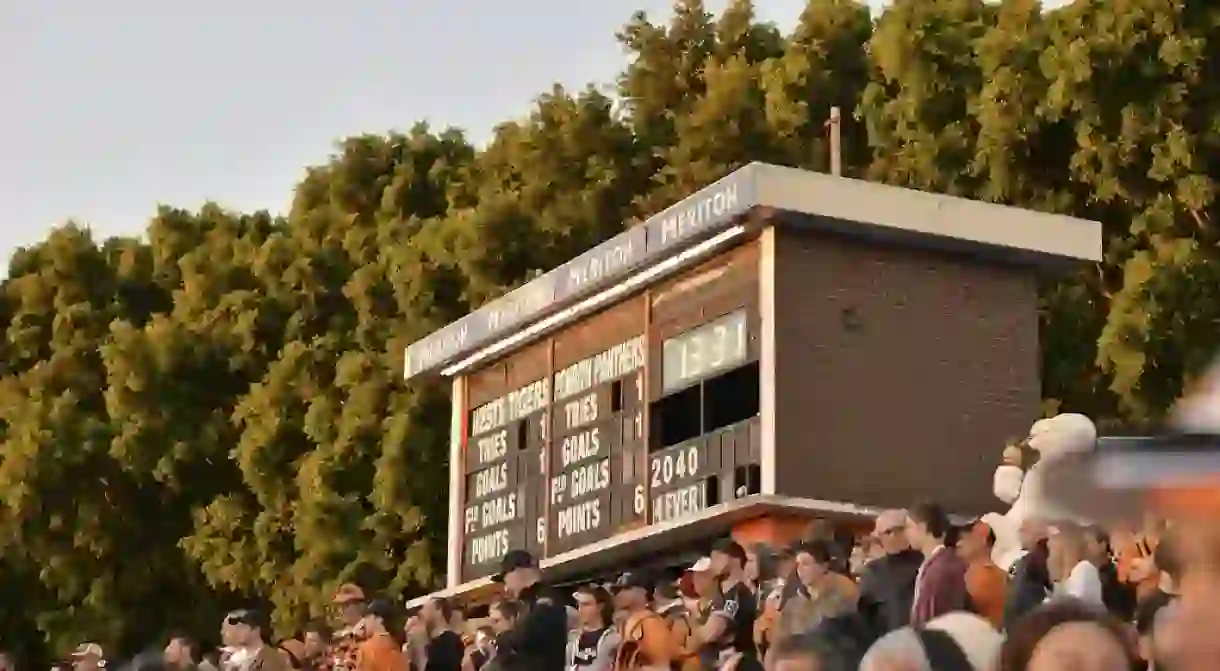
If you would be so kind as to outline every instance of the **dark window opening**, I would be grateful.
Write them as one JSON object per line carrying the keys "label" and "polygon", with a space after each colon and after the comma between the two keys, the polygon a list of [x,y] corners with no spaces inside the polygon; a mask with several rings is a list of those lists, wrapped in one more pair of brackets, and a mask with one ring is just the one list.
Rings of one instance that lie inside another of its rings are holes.
{"label": "dark window opening", "polygon": [[522,420],[518,422],[516,429],[517,431],[517,446],[518,450],[523,450],[528,448],[528,420]]}
{"label": "dark window opening", "polygon": [[690,440],[702,434],[701,400],[701,386],[697,385],[668,396],[651,405],[650,412],[650,451],[655,451]]}
{"label": "dark window opening", "polygon": [[703,416],[703,433],[709,433],[754,417],[760,413],[760,367],[757,362],[753,362],[703,382],[704,391]]}
{"label": "dark window opening", "polygon": [[712,475],[706,479],[706,489],[705,494],[706,498],[705,507],[711,507],[720,503],[720,487],[719,476]]}
{"label": "dark window opening", "polygon": [[611,413],[616,413],[621,412],[625,404],[624,393],[624,386],[622,380],[617,380],[612,383],[611,394]]}
{"label": "dark window opening", "polygon": [[750,464],[743,466],[738,466],[734,471],[734,497],[739,498],[750,495],[761,493],[761,469],[759,465],[755,464]]}

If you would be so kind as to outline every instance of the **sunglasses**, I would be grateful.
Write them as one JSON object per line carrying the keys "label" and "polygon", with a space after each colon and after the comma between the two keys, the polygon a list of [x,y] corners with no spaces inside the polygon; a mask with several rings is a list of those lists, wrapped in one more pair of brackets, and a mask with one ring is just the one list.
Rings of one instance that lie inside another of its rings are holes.
{"label": "sunglasses", "polygon": [[253,614],[248,611],[236,611],[227,615],[224,620],[225,624],[230,626],[245,625],[252,625],[254,622]]}

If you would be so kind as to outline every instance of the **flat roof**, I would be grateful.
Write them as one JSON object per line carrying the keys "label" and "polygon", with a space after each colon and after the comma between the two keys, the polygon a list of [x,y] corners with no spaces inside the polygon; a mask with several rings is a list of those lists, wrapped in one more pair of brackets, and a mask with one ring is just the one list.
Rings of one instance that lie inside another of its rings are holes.
{"label": "flat roof", "polygon": [[643,222],[406,347],[403,376],[407,379],[436,371],[514,331],[518,330],[727,229],[755,208],[768,208],[781,221],[787,219],[847,234],[975,252],[998,251],[1014,262],[1035,266],[1101,261],[1103,233],[1099,222],[913,190],[762,163],[751,163]]}

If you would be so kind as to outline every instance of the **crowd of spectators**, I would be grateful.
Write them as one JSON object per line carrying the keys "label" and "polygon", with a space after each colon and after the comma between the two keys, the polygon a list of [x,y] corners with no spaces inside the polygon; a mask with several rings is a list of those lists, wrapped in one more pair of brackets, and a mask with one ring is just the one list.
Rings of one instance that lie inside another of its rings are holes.
{"label": "crowd of spectators", "polygon": [[[264,614],[254,610],[233,611],[220,623],[221,649],[204,655],[189,636],[171,635],[163,651],[128,662],[128,666],[213,671],[620,671],[643,669],[753,671],[917,670],[1036,671],[1079,669],[1169,669],[1158,633],[1178,594],[1178,572],[1171,527],[1150,519],[1143,529],[1122,531],[1027,521],[1019,531],[1024,554],[1009,568],[992,562],[995,533],[982,520],[954,526],[939,505],[922,503],[905,510],[885,511],[876,517],[870,534],[854,537],[833,534],[828,523],[814,524],[802,540],[784,547],[719,540],[710,553],[678,571],[633,570],[603,581],[564,587],[548,585],[534,557],[522,550],[508,552],[495,579],[502,584],[502,599],[490,605],[486,617],[469,620],[445,599],[431,599],[413,613],[387,599],[369,598],[357,585],[344,585],[335,596],[336,631],[318,622],[292,638],[272,643]],[[107,663],[100,645],[85,642],[72,654],[74,671],[98,671]],[[6,659],[4,671],[17,671]]]}

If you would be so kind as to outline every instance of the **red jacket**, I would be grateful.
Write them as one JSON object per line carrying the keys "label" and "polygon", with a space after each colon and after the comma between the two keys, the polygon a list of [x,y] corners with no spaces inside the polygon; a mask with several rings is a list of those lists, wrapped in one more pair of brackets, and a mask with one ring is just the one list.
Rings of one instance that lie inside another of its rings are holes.
{"label": "red jacket", "polygon": [[968,605],[968,598],[965,578],[967,566],[958,556],[953,548],[944,547],[937,550],[930,558],[925,561],[916,579],[915,594],[912,607],[911,626],[920,626],[937,617],[951,612],[966,610]]}

